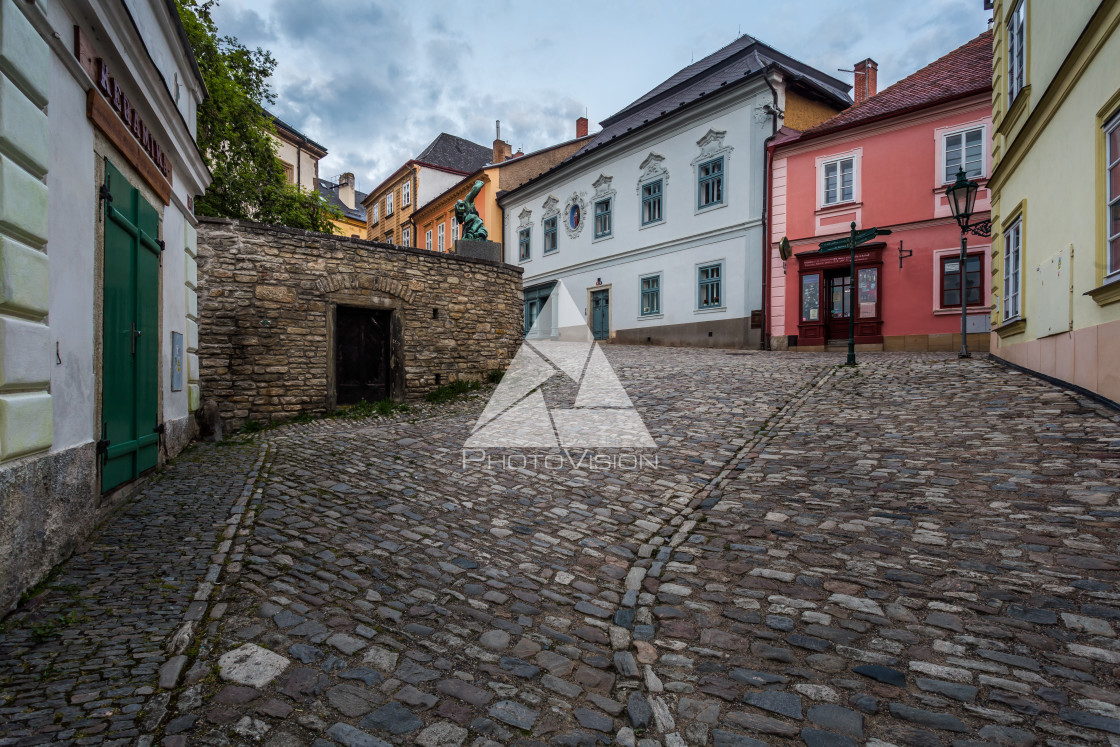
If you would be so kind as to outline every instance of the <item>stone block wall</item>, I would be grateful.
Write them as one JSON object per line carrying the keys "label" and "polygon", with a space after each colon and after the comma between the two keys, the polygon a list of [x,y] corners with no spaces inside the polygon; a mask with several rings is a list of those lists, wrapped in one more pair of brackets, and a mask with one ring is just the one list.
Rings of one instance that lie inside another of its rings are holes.
{"label": "stone block wall", "polygon": [[334,319],[337,306],[353,306],[393,311],[393,399],[412,399],[459,379],[480,379],[487,371],[507,368],[522,340],[522,270],[502,263],[247,222],[203,218],[198,233],[199,364],[202,402],[215,401],[227,433],[250,420],[261,422],[285,420],[305,413],[322,414],[334,408]]}

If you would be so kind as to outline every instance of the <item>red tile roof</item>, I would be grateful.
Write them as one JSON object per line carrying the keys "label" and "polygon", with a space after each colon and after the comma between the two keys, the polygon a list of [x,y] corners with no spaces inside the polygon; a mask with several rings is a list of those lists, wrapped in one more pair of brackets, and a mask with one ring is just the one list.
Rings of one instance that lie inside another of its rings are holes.
{"label": "red tile roof", "polygon": [[853,106],[803,133],[801,139],[810,138],[931,106],[946,101],[992,90],[992,32],[988,30],[969,42],[859,104]]}

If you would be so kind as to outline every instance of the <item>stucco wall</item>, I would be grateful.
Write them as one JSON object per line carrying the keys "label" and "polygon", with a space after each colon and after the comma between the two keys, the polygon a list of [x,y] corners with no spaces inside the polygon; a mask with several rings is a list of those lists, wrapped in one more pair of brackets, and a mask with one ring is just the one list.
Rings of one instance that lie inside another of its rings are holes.
{"label": "stucco wall", "polygon": [[[610,286],[611,338],[653,343],[659,339],[705,346],[721,339],[730,347],[757,340],[761,331],[749,329],[750,312],[761,309],[762,232],[761,228],[763,143],[771,133],[770,117],[755,117],[756,110],[772,101],[769,89],[763,83],[720,96],[681,115],[668,117],[644,133],[630,137],[550,173],[502,200],[505,216],[503,239],[506,261],[525,268],[525,287],[562,279],[585,316],[588,288]],[[698,209],[696,163],[707,158],[700,144],[711,133],[723,133],[717,153],[724,156],[724,201],[718,208]],[[663,157],[660,165],[667,173],[663,188],[663,222],[642,226],[640,185],[647,177],[651,154]],[[723,306],[717,310],[697,308],[698,266],[723,261]],[[593,204],[600,198],[594,185],[603,176],[611,177],[613,228],[610,238],[594,238]],[[641,316],[639,288],[642,275],[661,273],[661,314]],[[543,254],[543,222],[549,197],[555,197],[560,215],[557,251]],[[565,228],[566,206],[575,195],[584,201],[583,228],[574,236]],[[525,224],[531,228],[531,258],[519,260],[518,232]]]}
{"label": "stucco wall", "polygon": [[332,319],[337,305],[391,309],[400,322],[400,341],[393,354],[402,376],[394,398],[413,398],[458,379],[478,379],[491,369],[505,369],[520,344],[522,328],[521,271],[517,268],[492,262],[277,227],[220,220],[204,220],[199,233],[202,399],[217,401],[225,426],[236,429],[248,419],[265,422],[288,419],[303,413],[322,414],[334,407]]}

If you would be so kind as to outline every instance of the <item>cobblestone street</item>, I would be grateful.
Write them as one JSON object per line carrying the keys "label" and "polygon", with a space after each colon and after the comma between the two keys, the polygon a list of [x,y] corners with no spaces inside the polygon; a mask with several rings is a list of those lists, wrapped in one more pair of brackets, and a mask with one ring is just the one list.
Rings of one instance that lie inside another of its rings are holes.
{"label": "cobblestone street", "polygon": [[[963,362],[944,354],[863,354],[858,369],[840,368],[844,356],[607,346],[603,348],[657,444],[655,467],[594,469],[576,453],[561,467],[464,461],[462,447],[489,393],[380,420],[325,420],[274,428],[243,443],[195,446],[114,517],[12,616],[0,631],[0,745],[69,744],[464,745],[843,745],[1120,744],[1120,415],[983,358]],[[549,402],[571,402],[575,385],[554,380],[545,387]]]}

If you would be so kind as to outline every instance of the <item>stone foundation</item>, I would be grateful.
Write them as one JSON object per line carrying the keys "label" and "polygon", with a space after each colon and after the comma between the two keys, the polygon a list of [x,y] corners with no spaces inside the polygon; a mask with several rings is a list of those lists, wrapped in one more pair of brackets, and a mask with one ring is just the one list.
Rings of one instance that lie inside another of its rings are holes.
{"label": "stone foundation", "polygon": [[0,616],[14,608],[23,592],[41,580],[53,566],[65,559],[96,525],[99,497],[96,446],[92,443],[50,454],[33,455],[6,464],[0,472]]}
{"label": "stone foundation", "polygon": [[250,420],[265,422],[288,420],[301,414],[324,414],[335,407],[334,332],[335,309],[340,305],[391,311],[391,396],[395,399],[415,398],[458,379],[478,379],[493,369],[506,369],[522,339],[522,270],[499,262],[245,222],[203,218],[198,233],[199,293],[199,349],[202,401],[216,403],[227,434]]}
{"label": "stone foundation", "polygon": [[610,338],[611,343],[625,344],[738,349],[757,349],[760,341],[760,329],[750,329],[750,318],[733,318],[672,325],[666,325],[624,329],[612,331]]}

